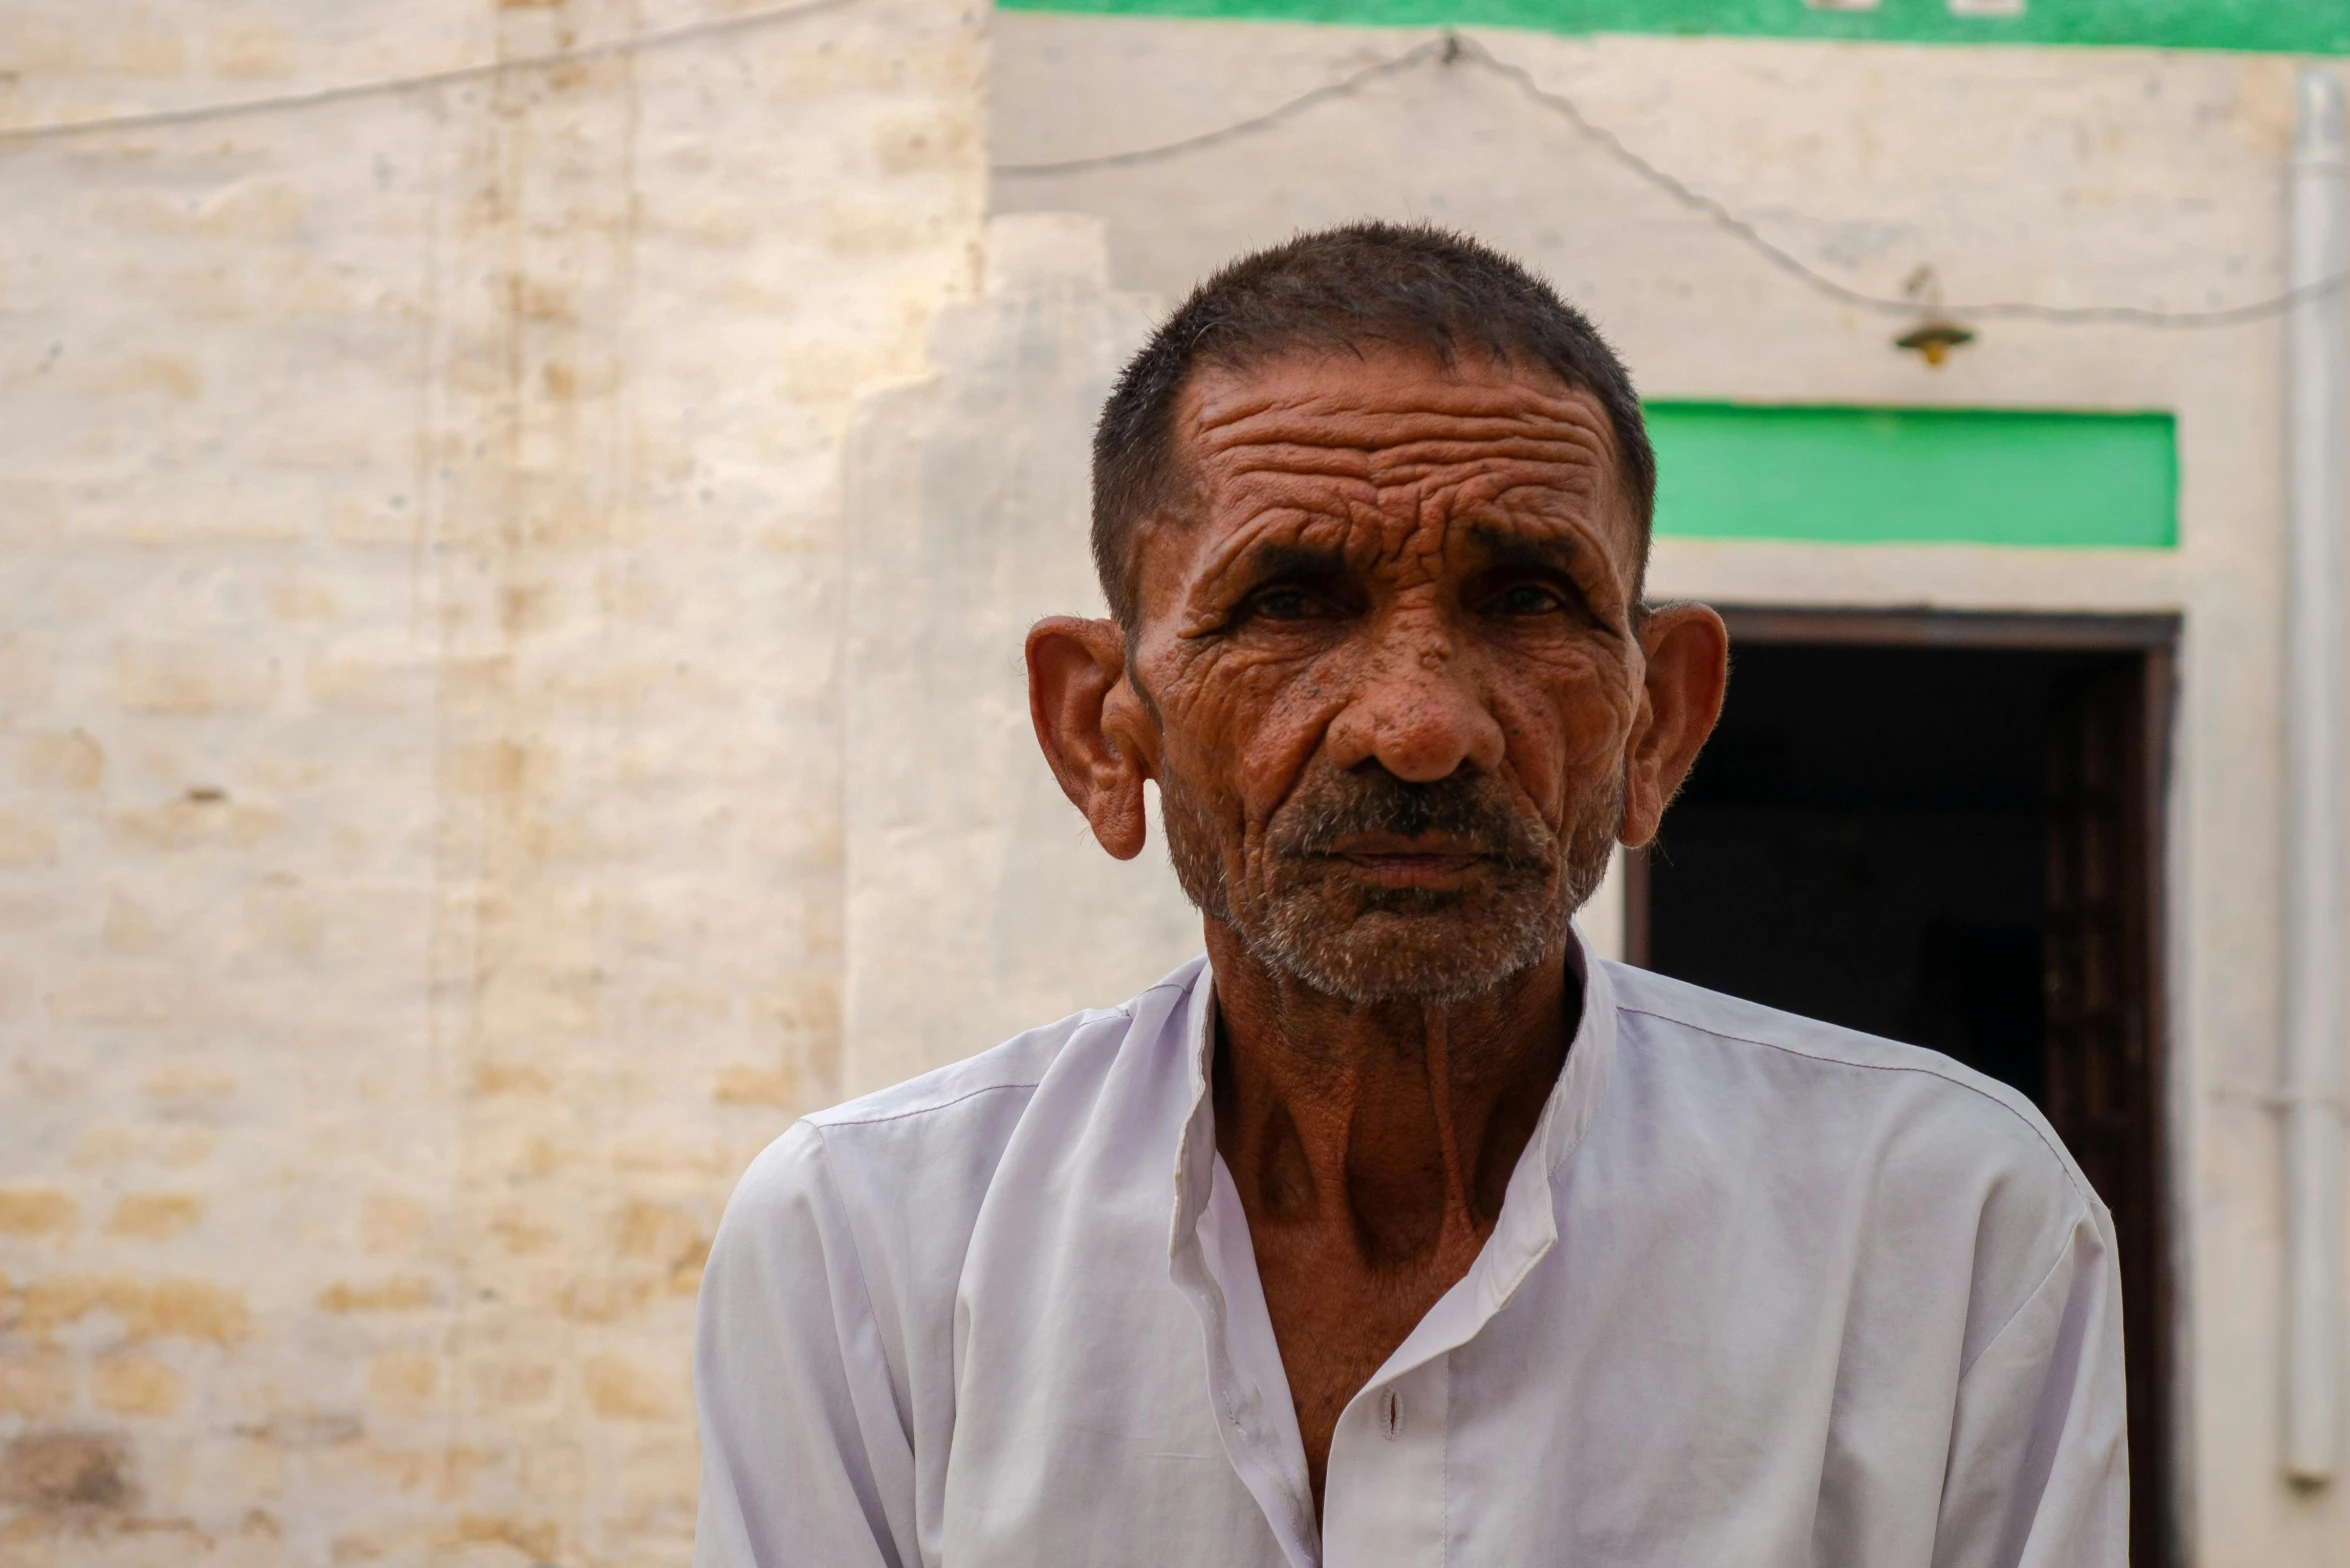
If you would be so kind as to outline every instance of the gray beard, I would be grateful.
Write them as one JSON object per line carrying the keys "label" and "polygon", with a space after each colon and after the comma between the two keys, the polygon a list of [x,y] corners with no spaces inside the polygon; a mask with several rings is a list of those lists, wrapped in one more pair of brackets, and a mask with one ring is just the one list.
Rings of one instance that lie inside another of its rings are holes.
{"label": "gray beard", "polygon": [[[1528,812],[1491,775],[1461,775],[1419,786],[1376,772],[1336,776],[1310,786],[1276,812],[1256,856],[1265,873],[1235,888],[1219,823],[1201,798],[1179,779],[1162,780],[1162,805],[1171,861],[1185,893],[1204,914],[1228,927],[1251,958],[1322,993],[1358,1005],[1401,1000],[1450,1002],[1485,993],[1564,948],[1571,914],[1588,901],[1608,869],[1623,811],[1623,776],[1570,823],[1564,840]],[[1476,844],[1492,857],[1465,889],[1367,888],[1353,881],[1327,846],[1350,833],[1388,831],[1410,838],[1434,828]]]}

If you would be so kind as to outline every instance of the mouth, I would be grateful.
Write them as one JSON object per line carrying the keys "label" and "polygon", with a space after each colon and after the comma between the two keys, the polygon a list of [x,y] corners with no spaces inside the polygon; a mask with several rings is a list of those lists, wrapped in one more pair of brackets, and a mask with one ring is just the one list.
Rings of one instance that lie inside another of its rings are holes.
{"label": "mouth", "polygon": [[1424,835],[1414,839],[1390,834],[1352,835],[1332,845],[1328,854],[1353,866],[1371,885],[1390,888],[1451,887],[1493,856],[1479,846],[1445,835]]}

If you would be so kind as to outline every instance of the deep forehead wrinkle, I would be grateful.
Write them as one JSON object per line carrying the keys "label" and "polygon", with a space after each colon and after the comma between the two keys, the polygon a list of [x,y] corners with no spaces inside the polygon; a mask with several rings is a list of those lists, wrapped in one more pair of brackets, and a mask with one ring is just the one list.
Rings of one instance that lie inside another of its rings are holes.
{"label": "deep forehead wrinkle", "polygon": [[1275,362],[1247,374],[1229,371],[1204,375],[1186,396],[1192,461],[1211,487],[1253,490],[1266,481],[1290,491],[1301,481],[1352,480],[1379,489],[1416,485],[1455,469],[1486,473],[1516,468],[1506,487],[1555,488],[1582,501],[1598,490],[1614,456],[1612,436],[1595,402],[1547,377],[1505,365],[1486,367],[1486,378],[1464,379],[1455,374],[1394,376],[1388,366],[1325,359]]}
{"label": "deep forehead wrinkle", "polygon": [[1420,449],[1369,453],[1347,447],[1246,446],[1211,455],[1202,465],[1205,497],[1231,530],[1210,552],[1226,562],[1261,545],[1269,537],[1296,540],[1313,535],[1322,546],[1380,554],[1404,545],[1404,535],[1419,534],[1415,554],[1438,548],[1463,525],[1475,524],[1489,540],[1510,532],[1541,536],[1584,532],[1604,522],[1605,473],[1598,465],[1545,450],[1530,454],[1480,444],[1469,450]]}
{"label": "deep forehead wrinkle", "polygon": [[1213,371],[1203,374],[1185,394],[1195,429],[1202,432],[1281,410],[1311,419],[1422,414],[1450,418],[1546,419],[1605,427],[1604,418],[1589,395],[1568,389],[1553,378],[1503,366],[1499,377],[1475,378],[1446,373],[1399,378],[1378,374],[1369,364],[1350,376],[1346,360],[1276,360],[1247,372]]}
{"label": "deep forehead wrinkle", "polygon": [[1203,409],[1194,433],[1197,459],[1211,469],[1242,454],[1334,472],[1383,475],[1469,461],[1504,459],[1585,468],[1601,468],[1612,454],[1604,420],[1565,399],[1552,408],[1444,409],[1414,406],[1383,409],[1355,404],[1317,408],[1293,401],[1267,401],[1253,408]]}

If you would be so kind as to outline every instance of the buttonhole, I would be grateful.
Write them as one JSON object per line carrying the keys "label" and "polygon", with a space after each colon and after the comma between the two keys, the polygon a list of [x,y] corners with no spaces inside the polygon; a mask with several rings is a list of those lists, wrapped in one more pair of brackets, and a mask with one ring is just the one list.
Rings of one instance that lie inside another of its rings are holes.
{"label": "buttonhole", "polygon": [[1391,1441],[1397,1436],[1400,1423],[1400,1407],[1398,1395],[1392,1390],[1387,1393],[1384,1409],[1384,1437]]}

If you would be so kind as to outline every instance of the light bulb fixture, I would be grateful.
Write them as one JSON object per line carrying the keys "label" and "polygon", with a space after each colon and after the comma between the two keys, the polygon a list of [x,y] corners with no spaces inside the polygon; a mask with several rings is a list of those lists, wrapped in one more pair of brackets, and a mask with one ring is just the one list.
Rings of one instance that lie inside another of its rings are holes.
{"label": "light bulb fixture", "polygon": [[1903,284],[1904,295],[1918,304],[1922,314],[1917,326],[1893,340],[1897,349],[1918,352],[1929,367],[1940,367],[1948,357],[1950,350],[1973,341],[1976,334],[1944,313],[1941,307],[1942,293],[1939,278],[1931,264],[1923,264],[1914,270]]}
{"label": "light bulb fixture", "polygon": [[1951,349],[1961,346],[1974,340],[1976,333],[1958,323],[1942,316],[1930,316],[1915,328],[1894,339],[1895,347],[1919,353],[1929,367],[1938,367],[1945,363]]}

